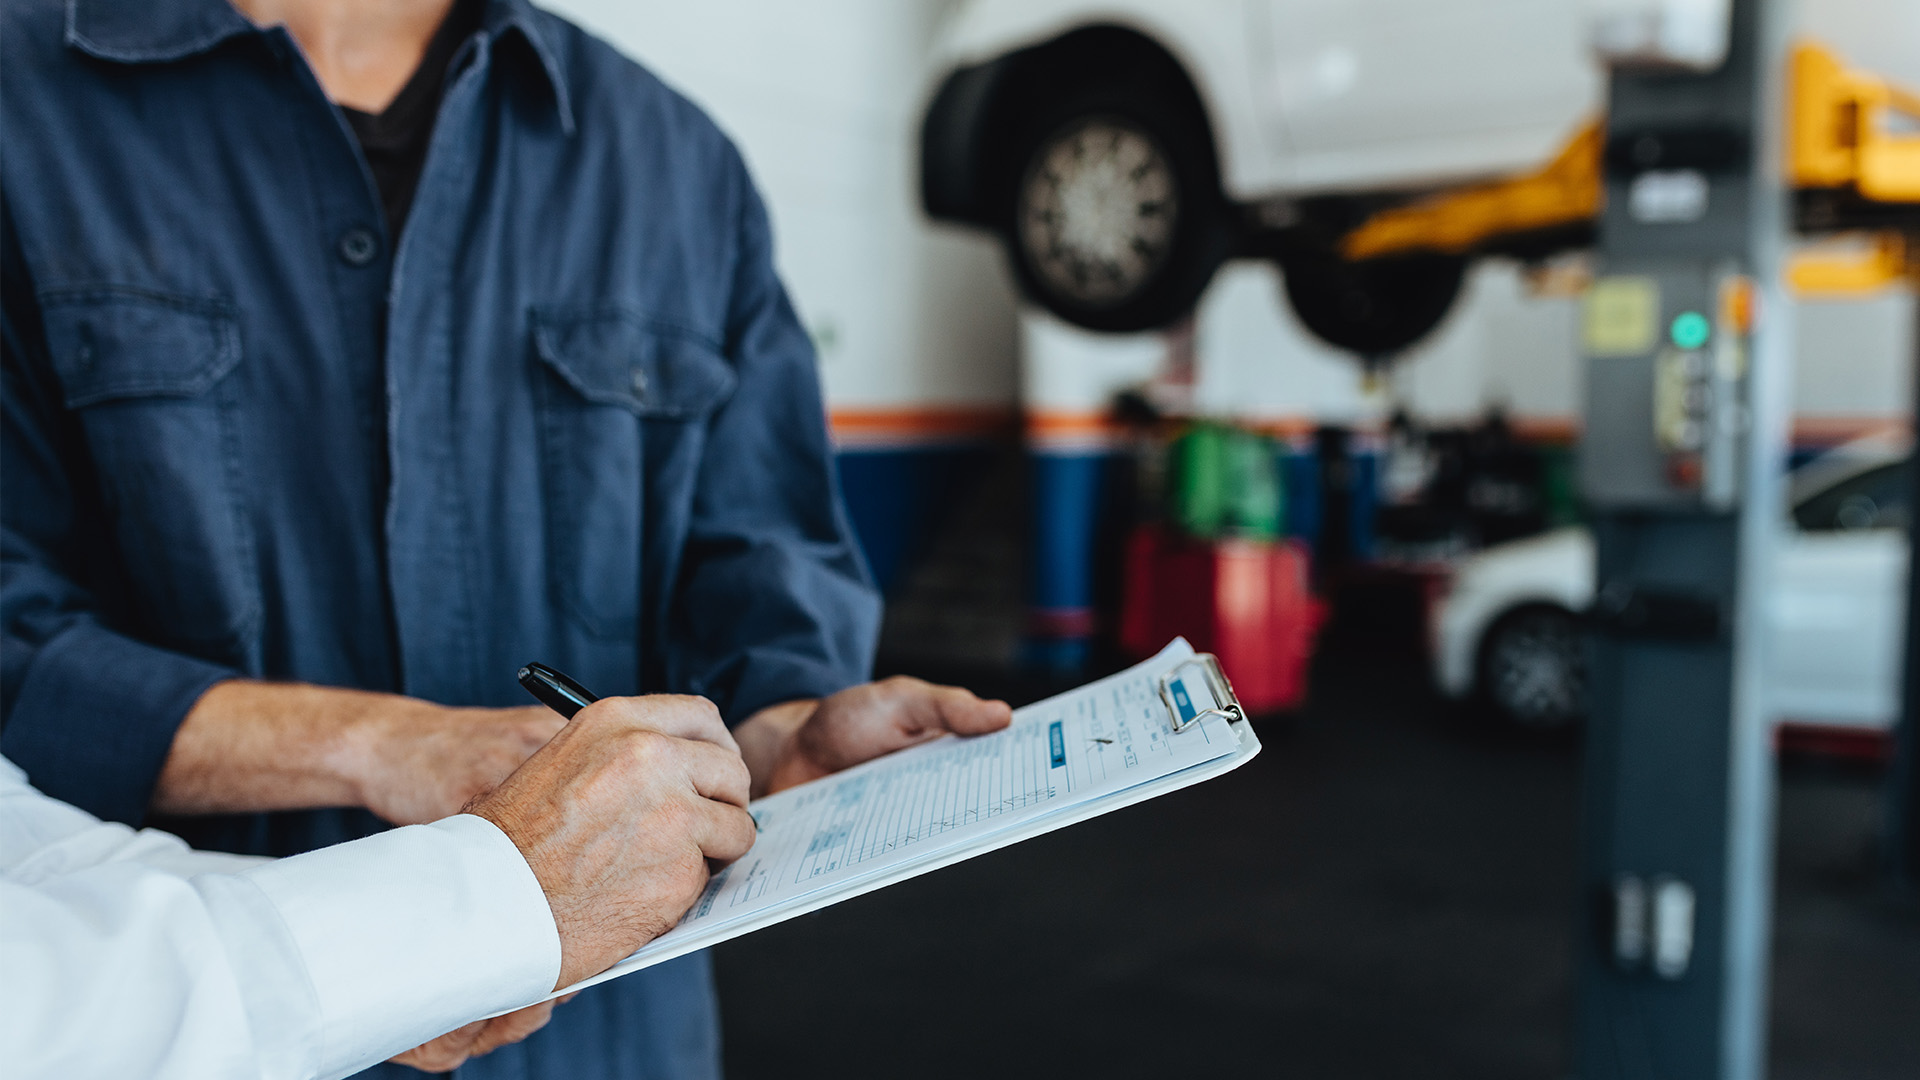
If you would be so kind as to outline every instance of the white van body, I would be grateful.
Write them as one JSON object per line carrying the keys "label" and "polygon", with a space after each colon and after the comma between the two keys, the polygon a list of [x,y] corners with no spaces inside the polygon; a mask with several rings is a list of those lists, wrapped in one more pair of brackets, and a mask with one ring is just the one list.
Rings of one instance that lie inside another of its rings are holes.
{"label": "white van body", "polygon": [[[1155,40],[1182,64],[1209,112],[1225,190],[1238,203],[1312,193],[1424,189],[1476,178],[1519,173],[1544,165],[1583,122],[1602,112],[1605,79],[1588,46],[1589,5],[1581,0],[965,0],[944,27],[933,67],[936,73],[983,62],[1087,26],[1124,26]],[[1864,65],[1888,59],[1881,35],[1920,31],[1920,5],[1893,0],[1819,0],[1801,5],[1803,27]],[[1899,78],[1915,65],[1910,61],[1884,73]]]}

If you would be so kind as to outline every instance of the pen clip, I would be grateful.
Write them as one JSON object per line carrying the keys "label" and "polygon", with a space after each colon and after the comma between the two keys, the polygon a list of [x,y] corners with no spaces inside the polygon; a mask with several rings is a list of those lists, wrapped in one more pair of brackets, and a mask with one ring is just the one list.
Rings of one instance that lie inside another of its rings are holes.
{"label": "pen clip", "polygon": [[597,701],[598,697],[567,676],[543,664],[529,663],[520,669],[517,677],[522,686],[545,705],[569,719],[581,709]]}
{"label": "pen clip", "polygon": [[[1219,716],[1231,723],[1246,719],[1246,715],[1223,671],[1215,654],[1199,653],[1184,659],[1163,673],[1158,680],[1160,695],[1170,714],[1173,732],[1177,734],[1211,716]],[[1184,711],[1177,699],[1172,686],[1180,673],[1189,667],[1201,667],[1216,706],[1184,715],[1193,708],[1189,701]]]}

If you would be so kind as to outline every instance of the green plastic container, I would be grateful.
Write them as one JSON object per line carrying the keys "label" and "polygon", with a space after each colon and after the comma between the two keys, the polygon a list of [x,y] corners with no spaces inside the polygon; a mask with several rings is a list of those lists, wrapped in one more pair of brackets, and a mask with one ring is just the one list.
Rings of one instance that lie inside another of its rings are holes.
{"label": "green plastic container", "polygon": [[1256,433],[1217,422],[1201,422],[1182,434],[1169,447],[1168,489],[1169,517],[1180,530],[1201,540],[1226,538],[1277,539],[1280,535],[1284,501],[1274,441]]}

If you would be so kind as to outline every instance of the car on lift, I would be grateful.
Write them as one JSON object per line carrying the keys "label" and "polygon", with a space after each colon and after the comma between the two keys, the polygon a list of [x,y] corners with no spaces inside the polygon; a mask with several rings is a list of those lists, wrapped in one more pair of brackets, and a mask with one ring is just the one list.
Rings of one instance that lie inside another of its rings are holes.
{"label": "car on lift", "polygon": [[[922,206],[934,220],[986,229],[1001,237],[1023,294],[1061,319],[1097,331],[1160,329],[1190,312],[1224,259],[1255,256],[1278,262],[1291,308],[1308,331],[1337,347],[1371,359],[1388,359],[1432,331],[1453,307],[1470,257],[1493,254],[1535,259],[1591,240],[1591,215],[1485,238],[1462,252],[1345,257],[1343,242],[1378,212],[1476,181],[1534,174],[1577,145],[1602,108],[1604,78],[1588,47],[1596,8],[1620,8],[1617,0],[960,0],[935,41],[934,90],[922,120],[920,173]],[[1875,0],[1807,4],[1800,17],[1816,33],[1874,25]],[[1647,8],[1699,9],[1710,5],[1645,0]],[[1876,0],[1890,12],[1909,0]]]}
{"label": "car on lift", "polygon": [[930,217],[999,233],[1025,295],[1071,323],[1095,330],[1130,331],[1161,328],[1191,310],[1223,259],[1249,255],[1278,261],[1292,307],[1308,330],[1332,344],[1368,356],[1387,356],[1418,340],[1445,316],[1461,286],[1465,257],[1435,254],[1352,262],[1339,255],[1338,240],[1377,209],[1464,181],[1536,169],[1597,110],[1603,81],[1585,49],[1578,0],[971,0],[958,5],[938,44],[939,82],[923,121],[921,195]]}
{"label": "car on lift", "polygon": [[[1898,440],[1875,438],[1849,443],[1819,456],[1790,474],[1788,497],[1790,514],[1769,580],[1764,624],[1769,635],[1765,684],[1769,710],[1778,721],[1847,729],[1887,730],[1897,714],[1910,518],[1909,449]],[[1585,681],[1581,621],[1595,591],[1594,544],[1586,528],[1570,527],[1488,548],[1460,562],[1429,612],[1429,629],[1434,681],[1452,699],[1480,701],[1508,724],[1546,730],[1576,724],[1585,710]]]}

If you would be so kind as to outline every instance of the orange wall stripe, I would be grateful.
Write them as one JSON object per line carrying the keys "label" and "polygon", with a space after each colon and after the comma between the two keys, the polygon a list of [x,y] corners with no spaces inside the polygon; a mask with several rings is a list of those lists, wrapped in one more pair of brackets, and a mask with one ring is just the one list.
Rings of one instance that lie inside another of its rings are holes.
{"label": "orange wall stripe", "polygon": [[1563,416],[1544,416],[1540,417],[1509,417],[1509,423],[1516,436],[1527,441],[1557,444],[1569,444],[1577,441],[1580,430],[1580,422],[1577,417]]}
{"label": "orange wall stripe", "polygon": [[909,443],[979,439],[1009,434],[1016,429],[1016,412],[1010,406],[987,406],[983,407],[932,407],[893,409],[833,409],[828,417],[835,442],[840,444]]}
{"label": "orange wall stripe", "polygon": [[1106,412],[1089,412],[1034,410],[1025,413],[1023,418],[1024,428],[1028,436],[1044,438],[1109,437],[1120,433],[1125,429]]}
{"label": "orange wall stripe", "polygon": [[[1018,433],[1037,443],[1108,442],[1126,434],[1127,428],[1102,411],[1032,410],[1023,413],[1011,406],[959,406],[888,409],[834,409],[829,416],[834,441],[842,446],[907,445],[1002,438]],[[1870,435],[1907,436],[1913,425],[1903,416],[1800,415],[1793,420],[1792,441],[1797,444],[1835,444]],[[1578,416],[1512,416],[1508,419],[1517,436],[1527,441],[1556,444],[1576,443],[1581,429]],[[1310,437],[1318,424],[1305,416],[1247,418],[1242,422],[1252,429],[1280,439],[1297,440]],[[1380,423],[1365,423],[1353,426],[1364,433],[1382,430]]]}
{"label": "orange wall stripe", "polygon": [[1873,435],[1904,437],[1911,433],[1912,425],[1906,417],[1842,416],[1801,415],[1794,419],[1792,429],[1792,441],[1796,443],[1810,443],[1833,444]]}

